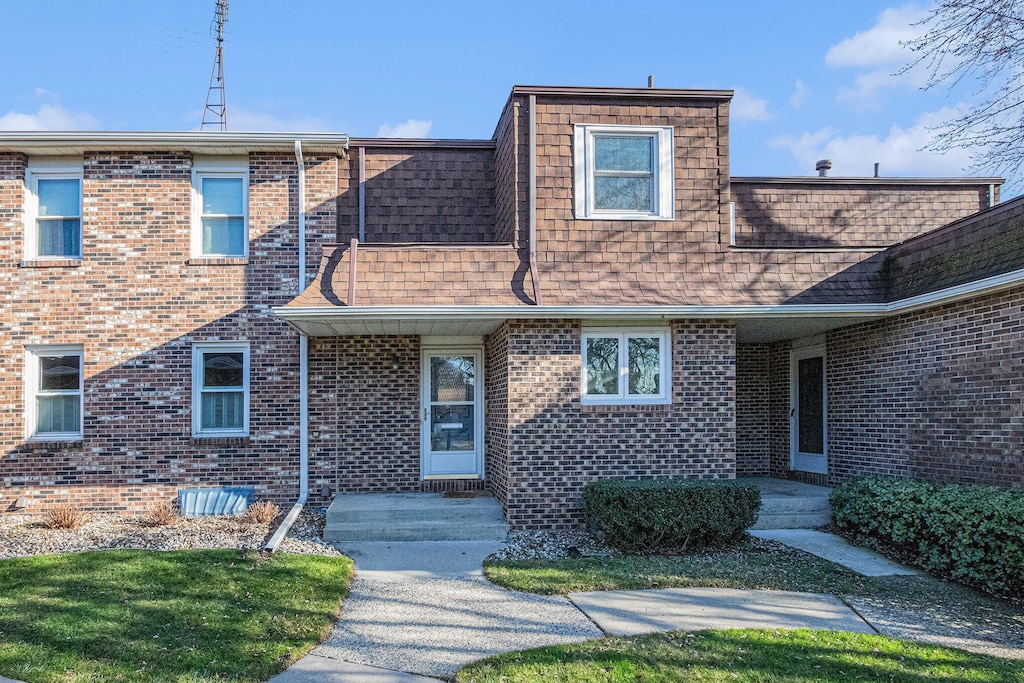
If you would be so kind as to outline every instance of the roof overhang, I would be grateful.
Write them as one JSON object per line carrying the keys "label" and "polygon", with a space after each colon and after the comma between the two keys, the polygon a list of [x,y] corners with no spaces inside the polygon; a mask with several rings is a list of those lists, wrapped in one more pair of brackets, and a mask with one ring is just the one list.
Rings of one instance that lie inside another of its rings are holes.
{"label": "roof overhang", "polygon": [[218,131],[196,132],[90,131],[54,132],[50,131],[0,132],[0,152],[20,152],[31,155],[77,155],[98,151],[186,151],[198,154],[225,155],[245,154],[251,152],[292,152],[296,141],[301,142],[304,152],[312,154],[328,154],[341,155],[348,149],[349,139],[347,135],[335,133],[283,132],[224,132]]}
{"label": "roof overhang", "polygon": [[316,337],[375,335],[458,336],[483,335],[495,330],[506,319],[574,319],[596,324],[655,324],[677,319],[728,319],[736,321],[738,340],[742,342],[768,342],[816,334],[858,323],[910,312],[1016,287],[1024,283],[1024,269],[892,302],[858,304],[753,305],[571,306],[383,306],[275,307],[273,312],[303,334]]}

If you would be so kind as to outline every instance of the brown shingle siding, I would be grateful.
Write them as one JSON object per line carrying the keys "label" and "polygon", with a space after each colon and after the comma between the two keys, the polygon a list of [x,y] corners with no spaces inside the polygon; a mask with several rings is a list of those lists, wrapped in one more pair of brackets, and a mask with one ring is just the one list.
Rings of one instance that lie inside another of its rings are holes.
{"label": "brown shingle siding", "polygon": [[1024,268],[1024,197],[1011,201],[890,249],[886,255],[884,275],[887,279],[889,300],[898,300],[941,289]]}
{"label": "brown shingle siding", "polygon": [[358,185],[359,154],[365,154],[365,242],[495,242],[495,151],[489,148],[380,147],[375,146],[355,146],[345,167],[348,176],[344,181],[346,190],[339,205],[342,236],[358,237]]}
{"label": "brown shingle siding", "polygon": [[852,181],[831,184],[813,179],[783,183],[733,178],[731,184],[736,217],[735,234],[737,246],[771,248],[804,247],[886,247],[937,228],[987,207],[988,184],[915,185],[912,180],[859,185]]}

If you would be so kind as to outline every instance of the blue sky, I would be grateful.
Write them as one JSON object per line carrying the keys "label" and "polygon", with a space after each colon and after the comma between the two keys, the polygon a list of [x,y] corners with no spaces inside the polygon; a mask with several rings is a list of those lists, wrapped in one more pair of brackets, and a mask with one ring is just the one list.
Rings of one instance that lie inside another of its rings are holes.
{"label": "blue sky", "polygon": [[[812,175],[816,159],[828,157],[834,161],[833,175],[871,175],[875,161],[885,176],[962,175],[970,160],[964,151],[940,156],[919,151],[930,135],[928,128],[974,94],[969,83],[955,92],[921,92],[922,73],[892,76],[908,58],[898,41],[915,35],[910,23],[923,16],[927,3],[785,1],[729,2],[570,2],[522,0],[515,2],[372,2],[232,0],[226,34],[225,59],[229,128],[236,130],[329,130],[360,136],[390,135],[488,138],[513,84],[644,86],[649,73],[660,87],[737,89],[732,111],[732,171],[734,175]],[[0,64],[0,129],[188,130],[199,127],[214,54],[209,28],[215,0],[75,0],[6,4]]]}

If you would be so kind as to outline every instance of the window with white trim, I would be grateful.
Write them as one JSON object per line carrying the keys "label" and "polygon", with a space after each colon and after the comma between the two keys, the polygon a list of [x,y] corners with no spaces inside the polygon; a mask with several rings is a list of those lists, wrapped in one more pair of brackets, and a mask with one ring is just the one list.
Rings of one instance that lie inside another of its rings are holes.
{"label": "window with white trim", "polygon": [[248,200],[249,180],[247,159],[231,160],[209,160],[197,159],[193,166],[193,225],[192,252],[194,257],[246,257],[248,253]]}
{"label": "window with white trim", "polygon": [[673,127],[651,127],[608,125],[576,125],[574,131],[574,185],[576,218],[609,219],[671,219],[673,215]]}
{"label": "window with white trim", "polygon": [[249,432],[249,348],[247,344],[208,343],[193,345],[193,436],[247,436]]}
{"label": "window with white trim", "polygon": [[587,404],[662,404],[671,402],[670,373],[670,333],[664,329],[652,330],[584,330],[581,339],[582,371],[582,403]]}
{"label": "window with white trim", "polygon": [[57,441],[82,439],[83,433],[83,348],[79,346],[35,346],[27,348],[26,381],[26,413],[27,437],[32,440],[48,440]]}
{"label": "window with white trim", "polygon": [[48,259],[57,258],[80,259],[82,255],[82,161],[75,159],[56,159],[42,162],[34,159],[29,161],[26,177],[27,190],[25,205],[26,232],[25,237],[25,259]]}

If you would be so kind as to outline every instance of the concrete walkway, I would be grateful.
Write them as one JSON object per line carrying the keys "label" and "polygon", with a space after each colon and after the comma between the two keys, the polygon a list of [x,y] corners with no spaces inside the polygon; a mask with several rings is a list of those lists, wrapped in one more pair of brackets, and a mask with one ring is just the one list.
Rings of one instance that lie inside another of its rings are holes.
{"label": "concrete walkway", "polygon": [[340,548],[356,562],[357,574],[332,635],[303,660],[273,679],[272,683],[352,682],[402,683],[452,677],[462,666],[494,654],[549,645],[584,641],[608,635],[639,634],[662,630],[724,628],[827,628],[873,633],[873,629],[835,596],[787,592],[697,588],[579,593],[567,596],[542,596],[511,591],[493,585],[482,577],[482,560],[501,545],[495,542],[396,542],[343,544]]}
{"label": "concrete walkway", "polygon": [[804,551],[841,565],[865,576],[911,576],[919,574],[916,570],[890,560],[881,554],[871,550],[851,545],[841,537],[820,531],[805,529],[780,529],[776,530],[753,530],[749,533],[755,537],[778,542]]}
{"label": "concrete walkway", "polygon": [[[791,592],[700,588],[575,593],[568,596],[542,596],[505,590],[483,578],[482,560],[501,546],[501,542],[436,542],[346,543],[340,548],[355,561],[357,572],[340,617],[328,639],[270,683],[406,683],[451,678],[462,666],[497,653],[589,640],[607,635],[633,635],[667,630],[811,628],[873,633],[877,631],[841,600],[830,595]],[[792,545],[871,576],[916,573],[826,533],[803,530],[753,531],[756,536]],[[15,683],[0,676],[0,683]]]}

